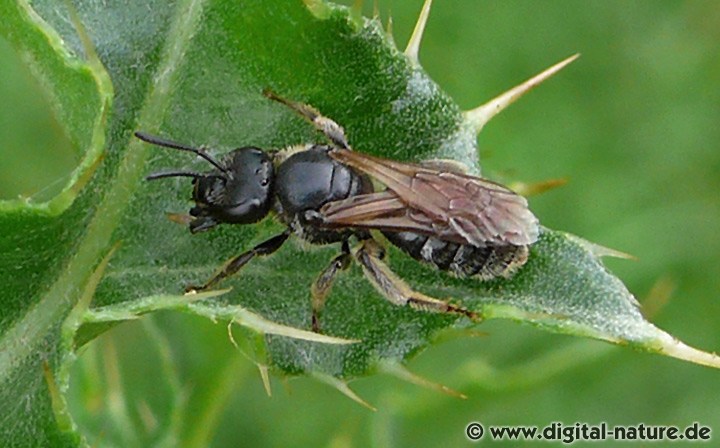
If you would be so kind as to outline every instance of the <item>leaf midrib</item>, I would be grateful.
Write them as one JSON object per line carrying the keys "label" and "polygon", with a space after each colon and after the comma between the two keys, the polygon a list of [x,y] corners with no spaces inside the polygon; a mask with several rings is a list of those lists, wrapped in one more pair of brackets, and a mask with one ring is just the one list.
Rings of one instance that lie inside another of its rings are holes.
{"label": "leaf midrib", "polygon": [[[112,185],[97,207],[75,253],[52,285],[40,300],[0,338],[0,383],[10,377],[14,366],[20,365],[44,339],[49,328],[77,303],[94,267],[110,245],[112,236],[142,177],[147,151],[139,141],[132,140],[128,145],[121,160]],[[183,0],[178,3],[171,20],[166,43],[157,65],[156,76],[141,107],[138,120],[144,129],[157,129],[162,121],[177,71],[200,21],[206,0]],[[98,82],[98,89],[103,87]],[[98,69],[91,66],[93,71]]]}

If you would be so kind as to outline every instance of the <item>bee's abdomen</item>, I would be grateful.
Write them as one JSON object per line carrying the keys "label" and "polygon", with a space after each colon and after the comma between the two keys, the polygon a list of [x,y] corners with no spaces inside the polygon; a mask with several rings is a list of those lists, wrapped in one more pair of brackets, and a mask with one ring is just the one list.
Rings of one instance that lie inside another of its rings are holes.
{"label": "bee's abdomen", "polygon": [[440,239],[411,232],[383,232],[386,238],[393,244],[417,260],[431,264],[441,270],[449,272],[459,277],[477,277],[482,280],[488,280],[498,277],[510,278],[527,260],[529,251],[527,246],[517,246],[513,245],[478,247],[448,242]]}

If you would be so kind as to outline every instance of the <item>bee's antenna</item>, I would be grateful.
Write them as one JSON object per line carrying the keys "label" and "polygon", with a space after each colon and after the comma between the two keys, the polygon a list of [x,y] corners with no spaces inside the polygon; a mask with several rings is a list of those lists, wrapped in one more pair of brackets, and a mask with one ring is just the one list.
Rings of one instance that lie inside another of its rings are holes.
{"label": "bee's antenna", "polygon": [[[138,138],[148,143],[162,147],[176,149],[193,153],[204,159],[224,173],[227,172],[227,168],[225,167],[202,148],[197,148],[175,142],[138,131],[133,134]],[[191,175],[188,177],[196,177]],[[169,175],[164,177],[170,177]]]}
{"label": "bee's antenna", "polygon": [[192,172],[174,171],[169,172],[163,172],[153,173],[147,176],[146,176],[145,180],[149,181],[154,180],[165,178],[174,177],[189,177],[197,179],[213,177],[225,180],[228,180],[223,176],[212,174],[207,174]]}

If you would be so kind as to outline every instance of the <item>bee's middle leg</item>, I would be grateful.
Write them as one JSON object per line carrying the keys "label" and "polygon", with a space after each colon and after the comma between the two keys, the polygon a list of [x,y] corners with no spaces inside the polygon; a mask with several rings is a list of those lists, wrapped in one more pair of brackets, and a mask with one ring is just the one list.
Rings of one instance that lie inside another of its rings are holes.
{"label": "bee's middle leg", "polygon": [[289,100],[278,95],[266,88],[262,93],[268,98],[278,102],[287,106],[306,119],[311,123],[339,148],[351,150],[347,140],[343,128],[333,120],[324,116],[316,109],[310,105]]}
{"label": "bee's middle leg", "polygon": [[320,331],[319,316],[323,308],[338,273],[348,268],[351,262],[351,256],[348,242],[345,239],[342,243],[341,254],[335,257],[331,262],[316,279],[311,287],[312,305],[312,331],[319,333]]}

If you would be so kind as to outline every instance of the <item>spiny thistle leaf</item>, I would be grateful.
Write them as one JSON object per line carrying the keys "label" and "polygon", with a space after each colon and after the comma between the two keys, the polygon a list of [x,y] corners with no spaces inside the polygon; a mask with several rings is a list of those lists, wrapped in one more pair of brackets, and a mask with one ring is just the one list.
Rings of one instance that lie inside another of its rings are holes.
{"label": "spiny thistle leaf", "polygon": [[[367,405],[348,388],[344,379],[374,373],[378,362],[401,362],[426,347],[439,329],[470,324],[453,316],[427,314],[392,306],[377,295],[355,267],[340,278],[323,313],[324,337],[308,333],[310,319],[309,286],[338,250],[332,247],[305,249],[290,243],[275,256],[256,261],[223,285],[233,289],[218,297],[179,295],[183,285],[207,279],[221,262],[282,230],[279,224],[270,220],[251,226],[226,226],[196,237],[163,216],[188,209],[189,184],[184,180],[143,183],[144,174],[165,166],[202,166],[185,155],[156,150],[130,137],[137,128],[222,153],[241,145],[275,148],[319,139],[304,122],[260,95],[267,86],[288,98],[311,104],[343,125],[355,149],[409,162],[441,155],[477,165],[475,134],[496,112],[518,97],[514,90],[487,113],[487,107],[464,113],[418,66],[417,53],[426,15],[405,56],[389,41],[378,20],[352,20],[347,10],[320,2],[188,0],[134,4],[116,3],[109,14],[105,4],[79,2],[73,9],[48,0],[28,4],[20,0],[0,4],[0,33],[23,55],[49,98],[60,125],[85,156],[64,192],[47,203],[12,201],[0,203],[0,252],[13,255],[0,259],[3,290],[0,311],[0,413],[4,420],[0,441],[6,447],[19,440],[32,440],[38,445],[75,445],[81,436],[60,429],[54,417],[65,413],[57,397],[68,389],[67,366],[76,348],[117,323],[158,309],[174,309],[243,325],[266,336],[259,349],[276,372],[313,375]],[[482,283],[472,279],[456,279],[422,266],[391,248],[390,265],[418,291],[455,300],[489,318],[510,318],[559,332],[592,337],[718,367],[718,358],[683,345],[644,320],[631,293],[600,262],[599,253],[577,238],[545,228],[526,265],[513,279]],[[88,293],[93,297],[91,308],[80,314],[70,314],[87,306]],[[103,259],[117,242],[123,242],[110,259]]]}

